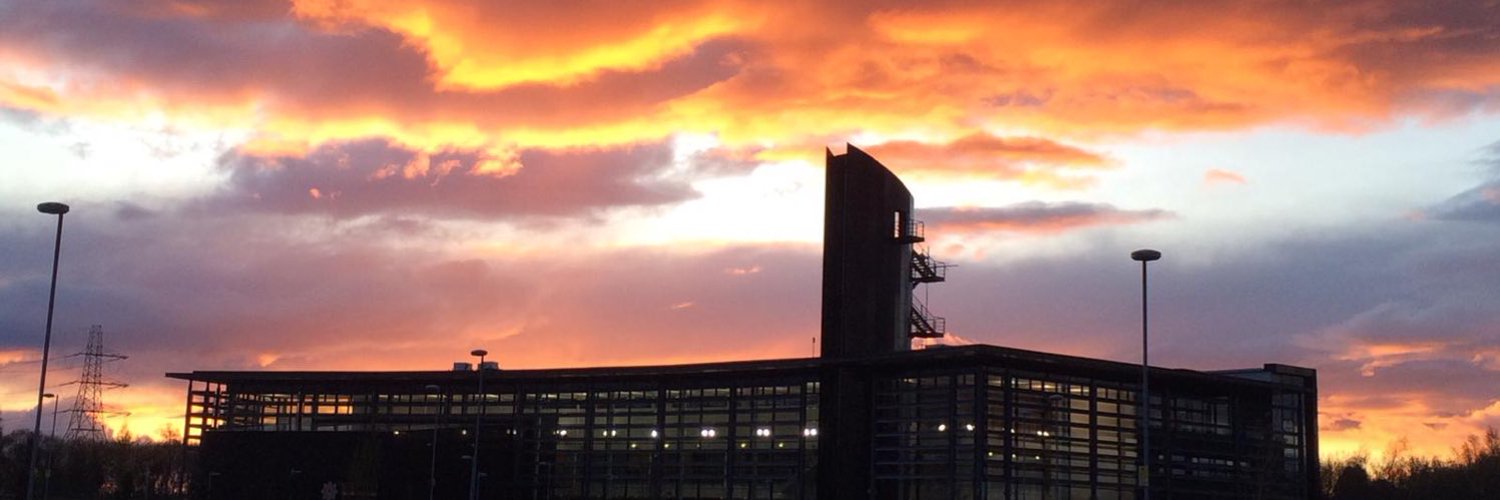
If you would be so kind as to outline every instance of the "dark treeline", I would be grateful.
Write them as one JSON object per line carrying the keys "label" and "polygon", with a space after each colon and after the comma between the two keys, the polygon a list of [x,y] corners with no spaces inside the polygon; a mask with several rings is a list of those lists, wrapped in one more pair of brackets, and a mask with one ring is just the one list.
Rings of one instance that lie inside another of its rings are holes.
{"label": "dark treeline", "polygon": [[1404,441],[1389,446],[1383,459],[1373,464],[1364,453],[1340,460],[1324,460],[1321,469],[1321,479],[1325,496],[1333,500],[1399,500],[1436,499],[1443,500],[1500,499],[1500,435],[1492,428],[1482,436],[1471,436],[1455,450],[1455,457],[1449,460],[1409,456]]}
{"label": "dark treeline", "polygon": [[[111,440],[83,440],[65,441],[60,439],[44,438],[38,461],[38,473],[34,497],[58,500],[110,499],[188,499],[188,480],[181,441],[152,441],[144,439],[134,440],[127,435]],[[28,478],[26,471],[31,457],[30,431],[21,430],[0,436],[0,499],[19,499],[25,496]],[[50,481],[44,475],[50,465]]]}
{"label": "dark treeline", "polygon": [[[43,487],[47,485],[47,498],[59,500],[128,499],[191,499],[190,471],[180,442],[175,440],[153,441],[123,436],[117,439],[100,441],[67,441],[45,438],[38,466],[39,470],[51,470],[50,482],[43,481],[44,475],[38,475],[36,498],[43,498]],[[1456,448],[1453,459],[1426,458],[1408,455],[1404,442],[1391,445],[1381,461],[1373,462],[1364,454],[1336,460],[1324,460],[1320,471],[1324,497],[1333,500],[1406,500],[1429,499],[1456,500],[1500,498],[1500,433],[1491,429],[1482,436],[1472,436]],[[24,496],[27,480],[26,467],[30,458],[29,431],[16,431],[0,436],[0,499],[18,499]]]}

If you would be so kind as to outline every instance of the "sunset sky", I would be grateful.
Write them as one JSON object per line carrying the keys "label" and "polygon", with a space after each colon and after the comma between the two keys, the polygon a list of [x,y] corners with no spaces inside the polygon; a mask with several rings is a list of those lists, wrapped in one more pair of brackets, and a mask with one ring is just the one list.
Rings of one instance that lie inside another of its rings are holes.
{"label": "sunset sky", "polygon": [[1173,368],[1226,369],[1285,363],[1318,369],[1323,453],[1379,452],[1403,437],[1417,453],[1444,455],[1465,436],[1500,424],[1500,6],[1493,1],[901,2],[481,2],[394,0],[0,1],[0,409],[6,430],[28,427],[37,383],[55,220],[34,210],[39,201],[68,202],[50,382],[70,405],[80,367],[88,325],[102,324],[108,349],[131,356],[106,371],[131,387],[106,392],[113,427],[148,436],[181,424],[184,384],[162,373],[197,370],[439,370],[483,346],[506,368],[628,365],[809,356],[818,330],[823,149],[858,145],[892,168],[914,192],[933,256],[959,266],[927,298],[959,343],[975,342],[1132,362],[1139,361],[1139,268],[1128,252],[1148,246],[1166,254],[1152,269],[1152,362]]}

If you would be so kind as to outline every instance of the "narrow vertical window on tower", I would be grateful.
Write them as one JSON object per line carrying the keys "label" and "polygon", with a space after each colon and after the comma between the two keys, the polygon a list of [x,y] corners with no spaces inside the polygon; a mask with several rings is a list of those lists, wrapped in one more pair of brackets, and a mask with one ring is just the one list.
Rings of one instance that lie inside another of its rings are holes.
{"label": "narrow vertical window on tower", "polygon": [[892,238],[899,239],[903,236],[903,219],[901,211],[893,211],[893,221],[894,225]]}

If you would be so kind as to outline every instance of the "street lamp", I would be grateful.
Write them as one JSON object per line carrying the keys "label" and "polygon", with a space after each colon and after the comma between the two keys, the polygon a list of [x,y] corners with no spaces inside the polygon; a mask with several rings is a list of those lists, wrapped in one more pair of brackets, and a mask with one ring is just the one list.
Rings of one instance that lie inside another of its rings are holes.
{"label": "street lamp", "polygon": [[472,350],[470,355],[478,357],[480,361],[477,368],[478,374],[478,396],[480,400],[480,411],[476,412],[475,423],[475,432],[473,448],[471,459],[471,473],[470,500],[478,500],[479,486],[478,466],[480,446],[480,431],[485,410],[484,391],[484,357],[489,353],[483,349]]}
{"label": "street lamp", "polygon": [[[52,464],[55,448],[48,451],[46,465],[46,471],[44,475],[44,480],[43,499],[50,499],[50,479],[52,471]],[[51,428],[49,432],[49,440],[55,439],[55,432],[57,420],[59,398],[54,393],[45,393],[43,397],[53,399],[54,409],[52,416]],[[38,413],[42,409],[38,407]],[[51,444],[55,447],[55,442]]]}
{"label": "street lamp", "polygon": [[37,210],[43,214],[57,215],[57,225],[49,300],[37,400],[37,412],[32,437],[32,447],[28,473],[26,500],[33,499],[36,466],[40,444],[41,409],[45,393],[46,377],[49,359],[50,341],[52,327],[63,221],[64,215],[71,209],[68,205],[56,202],[46,202],[38,205]]}
{"label": "street lamp", "polygon": [[1152,456],[1150,449],[1150,411],[1149,407],[1150,399],[1148,370],[1149,366],[1148,348],[1147,267],[1148,262],[1159,260],[1162,256],[1161,252],[1148,249],[1141,249],[1131,253],[1132,260],[1141,262],[1142,306],[1142,358],[1141,373],[1142,393],[1138,420],[1142,429],[1142,445],[1143,467],[1138,473],[1138,481],[1143,486],[1143,499],[1150,500],[1150,476]]}
{"label": "street lamp", "polygon": [[45,393],[43,397],[53,399],[54,405],[54,410],[52,413],[51,427],[49,433],[49,438],[55,438],[55,433],[57,421],[58,407],[59,398],[53,393]]}
{"label": "street lamp", "polygon": [[[434,410],[434,423],[432,431],[430,472],[429,485],[429,500],[433,500],[435,493],[435,486],[436,482],[435,469],[436,460],[439,423],[439,419],[442,411],[442,405],[438,405]],[[430,393],[436,394],[442,389],[436,385],[426,385],[424,389]]]}

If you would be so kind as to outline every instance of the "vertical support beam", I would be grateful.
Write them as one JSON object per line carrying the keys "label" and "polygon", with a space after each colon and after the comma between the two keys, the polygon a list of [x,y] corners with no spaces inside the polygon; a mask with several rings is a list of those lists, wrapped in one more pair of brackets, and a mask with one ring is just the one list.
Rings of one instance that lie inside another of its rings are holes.
{"label": "vertical support beam", "polygon": [[[519,382],[512,384],[512,399],[511,412],[512,432],[511,436],[512,446],[512,458],[511,477],[520,484],[525,485],[521,480],[521,465],[527,441],[528,426],[523,417],[525,413],[523,408],[524,404],[525,386]],[[445,411],[451,412],[451,396],[447,399]],[[534,492],[536,487],[534,482],[527,488]]]}
{"label": "vertical support beam", "polygon": [[973,441],[974,450],[972,459],[974,464],[971,475],[973,494],[972,498],[983,499],[987,498],[988,487],[986,479],[988,467],[989,432],[988,405],[988,373],[984,366],[980,365],[974,369],[974,383],[971,389],[973,393],[974,422]]}
{"label": "vertical support beam", "polygon": [[594,460],[599,450],[598,444],[600,440],[596,434],[598,430],[596,406],[594,396],[595,392],[592,387],[583,386],[585,397],[583,401],[584,407],[583,419],[584,427],[581,431],[583,435],[583,447],[581,463],[575,463],[575,476],[573,480],[582,483],[583,498],[594,498],[591,494],[593,486]]}
{"label": "vertical support beam", "polygon": [[1090,455],[1089,466],[1089,474],[1091,495],[1098,497],[1099,473],[1099,460],[1098,443],[1099,439],[1098,404],[1098,384],[1096,380],[1089,380],[1088,393],[1089,451]]}
{"label": "vertical support beam", "polygon": [[663,498],[664,466],[664,453],[667,434],[665,429],[666,399],[667,391],[666,384],[659,380],[656,385],[655,420],[653,431],[658,434],[653,441],[653,451],[650,478],[650,489],[652,498]]}
{"label": "vertical support beam", "polygon": [[736,498],[734,494],[734,467],[736,463],[738,434],[737,436],[737,416],[736,405],[738,398],[738,392],[735,384],[728,384],[729,395],[727,404],[728,418],[728,427],[725,433],[727,438],[723,477],[724,481],[723,488],[726,498]]}
{"label": "vertical support beam", "polygon": [[[948,407],[945,425],[947,426],[946,439],[948,463],[947,470],[948,481],[950,485],[958,484],[957,471],[957,463],[959,459],[957,449],[958,436],[963,432],[963,428],[959,421],[957,408],[958,388],[961,378],[959,374],[946,374],[948,384],[946,398]],[[957,487],[949,487],[949,500],[957,500]]]}
{"label": "vertical support beam", "polygon": [[871,466],[873,461],[871,442],[871,376],[868,368],[850,365],[826,367],[821,375],[819,412],[820,416],[818,443],[819,462],[818,467],[818,497],[828,499],[869,497],[873,483]]}
{"label": "vertical support beam", "polygon": [[1301,419],[1304,477],[1308,478],[1304,498],[1310,499],[1317,498],[1321,491],[1319,455],[1318,443],[1319,439],[1318,420],[1318,397],[1316,372],[1312,372],[1304,377],[1304,390],[1301,394],[1303,411]]}
{"label": "vertical support beam", "polygon": [[[192,409],[194,381],[189,379],[187,385],[187,390],[184,417],[184,422],[182,440],[182,445],[185,450],[188,445],[191,427],[191,417],[193,413]],[[54,428],[56,419],[54,415]]]}
{"label": "vertical support beam", "polygon": [[[797,460],[797,500],[805,500],[809,498],[807,488],[808,481],[806,480],[808,470],[807,459],[808,440],[805,435],[799,442]],[[800,389],[801,407],[798,414],[799,425],[800,429],[808,429],[812,427],[809,422],[807,408],[812,401],[808,393],[808,384],[803,382]]]}
{"label": "vertical support beam", "polygon": [[1014,462],[1016,433],[1015,435],[1016,417],[1015,400],[1013,386],[1013,377],[1009,369],[1002,371],[1001,389],[1004,396],[1004,430],[1005,442],[1003,457],[1004,469],[1004,498],[1008,500],[1014,497],[1016,472]]}

